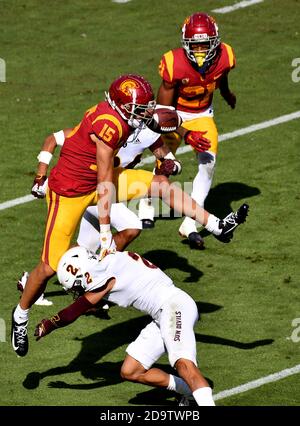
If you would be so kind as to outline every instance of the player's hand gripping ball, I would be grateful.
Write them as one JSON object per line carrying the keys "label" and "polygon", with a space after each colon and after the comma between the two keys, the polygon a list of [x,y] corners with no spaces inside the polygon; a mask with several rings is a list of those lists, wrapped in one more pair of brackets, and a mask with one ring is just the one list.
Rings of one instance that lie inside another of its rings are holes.
{"label": "player's hand gripping ball", "polygon": [[176,131],[178,127],[180,127],[182,120],[175,109],[168,107],[162,107],[160,108],[156,108],[151,121],[147,125],[151,130],[157,133],[163,134]]}

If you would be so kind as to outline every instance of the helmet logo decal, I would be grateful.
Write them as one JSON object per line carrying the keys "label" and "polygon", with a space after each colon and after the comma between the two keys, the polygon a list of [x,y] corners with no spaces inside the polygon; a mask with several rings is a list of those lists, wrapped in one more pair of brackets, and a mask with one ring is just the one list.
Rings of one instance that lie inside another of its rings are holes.
{"label": "helmet logo decal", "polygon": [[194,34],[193,38],[196,40],[202,41],[205,40],[209,40],[209,37],[207,33],[197,33],[195,34]]}
{"label": "helmet logo decal", "polygon": [[135,89],[139,88],[139,84],[135,81],[129,79],[122,82],[119,88],[125,95],[130,96]]}

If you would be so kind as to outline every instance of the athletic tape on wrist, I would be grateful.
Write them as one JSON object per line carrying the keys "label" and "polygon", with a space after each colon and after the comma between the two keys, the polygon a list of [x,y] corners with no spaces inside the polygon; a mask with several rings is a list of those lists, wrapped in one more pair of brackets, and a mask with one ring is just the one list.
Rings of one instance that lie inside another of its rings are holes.
{"label": "athletic tape on wrist", "polygon": [[111,232],[111,228],[110,224],[100,224],[100,232],[103,233],[107,232]]}
{"label": "athletic tape on wrist", "polygon": [[50,152],[46,151],[41,151],[37,157],[38,161],[46,164],[49,165],[49,164],[51,160],[53,155]]}
{"label": "athletic tape on wrist", "polygon": [[164,159],[168,159],[175,160],[175,157],[172,152],[169,152],[165,157],[164,155]]}

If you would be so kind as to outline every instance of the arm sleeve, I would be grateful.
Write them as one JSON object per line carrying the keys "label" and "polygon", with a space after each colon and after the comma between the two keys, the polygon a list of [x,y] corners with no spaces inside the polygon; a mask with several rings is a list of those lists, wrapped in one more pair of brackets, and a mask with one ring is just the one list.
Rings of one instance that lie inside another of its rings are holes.
{"label": "arm sleeve", "polygon": [[80,296],[76,301],[67,307],[62,310],[58,312],[59,313],[48,320],[53,324],[53,329],[63,327],[68,325],[75,321],[75,320],[89,309],[94,306],[94,305],[87,300],[85,296]]}

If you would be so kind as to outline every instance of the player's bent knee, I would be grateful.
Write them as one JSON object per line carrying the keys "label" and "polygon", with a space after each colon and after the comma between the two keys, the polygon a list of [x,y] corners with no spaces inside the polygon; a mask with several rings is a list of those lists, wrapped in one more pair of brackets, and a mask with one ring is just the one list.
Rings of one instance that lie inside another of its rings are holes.
{"label": "player's bent knee", "polygon": [[139,380],[140,372],[136,370],[134,370],[123,365],[121,368],[120,374],[122,379],[128,381],[138,382]]}
{"label": "player's bent knee", "polygon": [[127,240],[130,242],[134,239],[138,237],[140,235],[141,231],[141,229],[137,229],[131,228],[123,231]]}
{"label": "player's bent knee", "polygon": [[192,367],[196,367],[193,361],[190,360],[185,358],[180,358],[176,361],[175,365],[176,369],[181,368],[186,368],[188,369]]}
{"label": "player's bent knee", "polygon": [[176,361],[175,366],[176,369],[179,375],[184,378],[194,379],[198,377],[199,375],[199,371],[197,367],[193,361],[183,358],[181,358]]}
{"label": "player's bent knee", "polygon": [[128,381],[139,382],[142,375],[146,373],[147,371],[141,363],[129,355],[127,355],[121,367],[120,374],[121,378]]}

